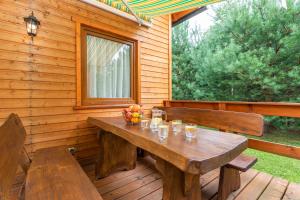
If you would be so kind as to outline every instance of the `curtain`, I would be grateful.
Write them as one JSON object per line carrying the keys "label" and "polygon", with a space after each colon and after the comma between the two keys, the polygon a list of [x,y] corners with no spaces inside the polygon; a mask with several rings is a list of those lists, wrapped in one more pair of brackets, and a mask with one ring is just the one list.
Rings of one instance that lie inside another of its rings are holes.
{"label": "curtain", "polygon": [[130,60],[131,46],[129,45],[89,35],[87,35],[87,98],[130,98],[130,69]]}

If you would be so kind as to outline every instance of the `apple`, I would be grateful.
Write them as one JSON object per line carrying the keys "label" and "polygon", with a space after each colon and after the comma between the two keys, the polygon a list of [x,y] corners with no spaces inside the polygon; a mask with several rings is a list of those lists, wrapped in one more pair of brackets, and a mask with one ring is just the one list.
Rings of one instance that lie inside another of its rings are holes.
{"label": "apple", "polygon": [[132,112],[139,112],[140,110],[140,105],[136,105],[138,104],[134,105],[133,105],[131,109]]}
{"label": "apple", "polygon": [[132,117],[132,113],[130,112],[126,112],[125,114],[126,118],[131,118]]}

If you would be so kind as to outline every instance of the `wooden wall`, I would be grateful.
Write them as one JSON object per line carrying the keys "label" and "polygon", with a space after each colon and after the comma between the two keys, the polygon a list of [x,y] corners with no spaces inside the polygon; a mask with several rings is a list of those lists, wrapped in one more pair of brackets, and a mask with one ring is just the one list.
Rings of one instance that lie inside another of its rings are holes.
{"label": "wooden wall", "polygon": [[[139,26],[135,23],[76,0],[0,0],[0,123],[1,125],[10,112],[18,113],[27,129],[26,147],[30,154],[41,148],[64,145],[76,146],[80,151],[78,155],[80,159],[94,155],[96,146],[95,137],[96,129],[85,122],[88,116],[113,116],[120,115],[121,109],[74,110],[76,99],[76,58],[75,35],[75,23],[72,19],[76,16],[104,27],[116,29],[125,33],[138,35],[141,40],[140,62],[141,66],[141,102],[147,110],[154,106],[162,105],[163,100],[170,98],[170,52],[169,39],[170,35],[169,16],[158,17],[153,20],[153,27],[149,28]],[[32,41],[27,35],[23,18],[29,15],[33,10],[35,16],[42,22],[37,37]]]}

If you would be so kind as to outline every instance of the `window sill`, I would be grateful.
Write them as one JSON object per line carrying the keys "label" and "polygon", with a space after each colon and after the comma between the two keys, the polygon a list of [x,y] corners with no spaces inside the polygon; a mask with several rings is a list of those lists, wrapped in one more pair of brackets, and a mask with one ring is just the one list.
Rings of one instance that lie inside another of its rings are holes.
{"label": "window sill", "polygon": [[131,105],[133,104],[114,104],[110,105],[106,104],[107,105],[88,105],[76,106],[72,108],[75,110],[81,110],[96,109],[103,109],[118,108],[126,108],[130,106]]}

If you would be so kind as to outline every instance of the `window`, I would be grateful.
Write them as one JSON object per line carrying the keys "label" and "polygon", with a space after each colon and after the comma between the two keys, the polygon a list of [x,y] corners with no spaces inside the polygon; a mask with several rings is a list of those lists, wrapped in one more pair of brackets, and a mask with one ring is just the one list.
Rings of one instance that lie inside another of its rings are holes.
{"label": "window", "polygon": [[137,81],[138,77],[137,70],[137,42],[133,40],[114,34],[87,27],[82,27],[81,34],[82,55],[81,72],[81,89],[82,105],[84,106],[103,105],[123,107],[133,103],[137,103]]}

